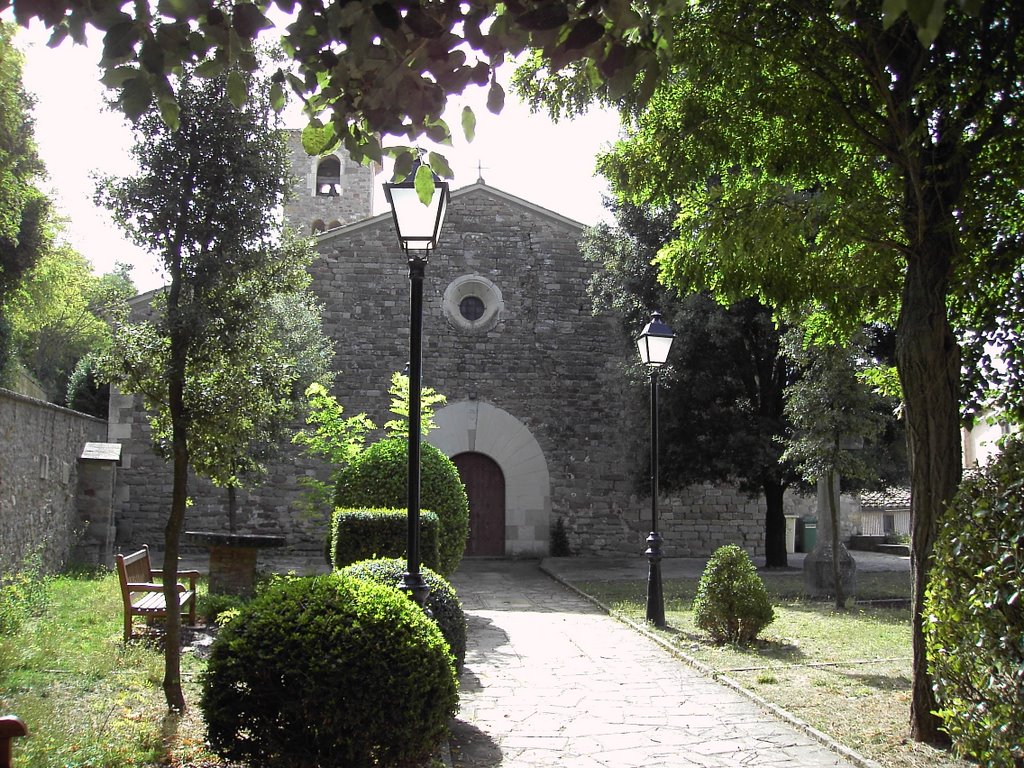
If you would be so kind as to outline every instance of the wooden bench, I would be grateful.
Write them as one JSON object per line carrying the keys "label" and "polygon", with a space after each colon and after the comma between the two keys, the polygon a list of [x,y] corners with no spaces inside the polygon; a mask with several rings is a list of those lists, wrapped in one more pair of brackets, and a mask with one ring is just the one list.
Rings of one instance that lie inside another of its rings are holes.
{"label": "wooden bench", "polygon": [[[128,642],[133,636],[133,617],[141,616],[148,620],[155,618],[166,617],[167,613],[162,584],[156,582],[163,579],[163,572],[152,570],[148,545],[144,545],[140,551],[127,555],[119,554],[115,557],[124,606],[124,639]],[[183,616],[187,614],[189,625],[196,625],[196,582],[199,576],[198,570],[179,571],[178,576],[189,580],[190,585],[187,589],[183,583],[177,583],[178,603]]]}
{"label": "wooden bench", "polygon": [[12,768],[12,738],[26,736],[28,732],[26,725],[20,718],[13,716],[0,717],[0,768]]}

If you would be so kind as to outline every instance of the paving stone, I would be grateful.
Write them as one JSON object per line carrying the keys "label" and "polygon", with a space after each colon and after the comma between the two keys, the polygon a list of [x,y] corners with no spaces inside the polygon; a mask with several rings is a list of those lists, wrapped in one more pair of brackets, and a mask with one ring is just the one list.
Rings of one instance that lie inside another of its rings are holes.
{"label": "paving stone", "polygon": [[778,768],[851,767],[855,765],[795,727],[776,718],[739,693],[706,678],[650,640],[613,619],[542,572],[537,561],[466,560],[452,579],[469,617],[469,634],[459,713],[453,728],[452,759],[454,768],[528,768],[557,766],[567,768],[732,768],[742,766]]}

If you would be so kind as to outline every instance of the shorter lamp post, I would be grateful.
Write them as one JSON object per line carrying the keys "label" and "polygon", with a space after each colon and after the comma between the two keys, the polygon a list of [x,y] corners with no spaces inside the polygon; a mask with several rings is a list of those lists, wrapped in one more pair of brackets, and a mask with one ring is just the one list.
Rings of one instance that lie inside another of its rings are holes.
{"label": "shorter lamp post", "polygon": [[650,398],[651,432],[651,532],[646,541],[648,546],[645,552],[649,562],[649,570],[646,612],[646,619],[657,627],[665,627],[664,601],[660,566],[662,537],[658,530],[658,385],[658,372],[667,361],[674,335],[663,321],[660,313],[656,311],[637,339],[637,344],[641,361],[650,371],[651,392]]}
{"label": "shorter lamp post", "polygon": [[404,182],[383,184],[385,195],[391,208],[399,240],[408,260],[410,283],[410,352],[408,368],[409,382],[407,569],[400,586],[419,606],[424,606],[430,591],[420,572],[420,482],[422,347],[422,302],[425,267],[431,250],[435,249],[450,197],[448,184],[433,177],[433,192],[428,204],[422,202],[415,187],[415,178],[421,167],[417,162]]}

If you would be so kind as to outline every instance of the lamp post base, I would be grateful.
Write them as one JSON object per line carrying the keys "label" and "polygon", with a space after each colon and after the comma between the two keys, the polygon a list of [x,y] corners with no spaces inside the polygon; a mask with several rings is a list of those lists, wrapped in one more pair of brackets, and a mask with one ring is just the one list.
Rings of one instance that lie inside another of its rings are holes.
{"label": "lamp post base", "polygon": [[423,579],[422,574],[418,573],[413,574],[406,572],[403,576],[403,580],[398,588],[403,592],[419,606],[429,613],[426,607],[426,603],[430,593],[430,587]]}
{"label": "lamp post base", "polygon": [[666,626],[660,561],[662,557],[661,546],[663,539],[657,531],[651,532],[646,541],[649,548],[644,552],[649,561],[649,569],[646,611],[646,620],[661,629]]}

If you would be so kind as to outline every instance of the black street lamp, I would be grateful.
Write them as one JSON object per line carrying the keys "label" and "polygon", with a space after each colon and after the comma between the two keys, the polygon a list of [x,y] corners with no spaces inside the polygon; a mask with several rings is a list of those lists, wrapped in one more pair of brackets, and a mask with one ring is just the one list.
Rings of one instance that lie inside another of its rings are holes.
{"label": "black street lamp", "polygon": [[420,166],[417,162],[404,183],[384,183],[385,196],[391,208],[399,240],[408,260],[411,293],[409,379],[408,475],[408,514],[407,569],[400,586],[419,606],[424,606],[430,591],[420,572],[419,530],[420,504],[421,384],[422,378],[422,302],[425,267],[431,250],[436,249],[439,235],[450,197],[448,183],[433,177],[433,191],[429,203],[423,204],[415,188],[415,179]]}
{"label": "black street lamp", "polygon": [[654,311],[650,321],[636,340],[641,362],[649,368],[651,387],[650,405],[651,427],[651,532],[646,541],[648,547],[645,553],[649,561],[649,572],[646,611],[646,619],[658,628],[666,626],[660,562],[662,555],[662,537],[658,530],[658,390],[657,383],[659,370],[666,363],[674,337],[672,331],[663,323],[661,313]]}

